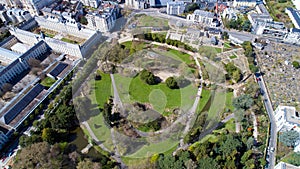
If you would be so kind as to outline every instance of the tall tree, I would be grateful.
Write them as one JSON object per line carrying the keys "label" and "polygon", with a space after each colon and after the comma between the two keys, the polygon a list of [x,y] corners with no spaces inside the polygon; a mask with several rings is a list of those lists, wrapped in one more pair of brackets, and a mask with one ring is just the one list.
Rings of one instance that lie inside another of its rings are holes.
{"label": "tall tree", "polygon": [[289,147],[294,147],[296,142],[298,141],[300,136],[298,132],[294,130],[290,130],[290,131],[283,132],[279,137],[280,141],[285,145]]}

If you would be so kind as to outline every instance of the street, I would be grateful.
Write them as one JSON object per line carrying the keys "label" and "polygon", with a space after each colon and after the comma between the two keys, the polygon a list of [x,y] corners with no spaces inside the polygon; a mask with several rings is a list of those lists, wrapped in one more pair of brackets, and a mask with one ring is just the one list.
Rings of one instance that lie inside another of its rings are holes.
{"label": "street", "polygon": [[[260,79],[260,80],[257,81],[260,88],[263,92],[263,101],[267,112],[270,120],[270,136],[268,144],[266,162],[267,160],[267,164],[266,168],[270,168],[273,169],[275,165],[276,161],[276,153],[277,137],[277,133],[275,119],[273,109],[271,103],[271,101],[269,97],[268,92],[266,87],[262,76],[261,73],[258,73],[256,77]],[[271,149],[274,149],[274,151],[271,151]]]}

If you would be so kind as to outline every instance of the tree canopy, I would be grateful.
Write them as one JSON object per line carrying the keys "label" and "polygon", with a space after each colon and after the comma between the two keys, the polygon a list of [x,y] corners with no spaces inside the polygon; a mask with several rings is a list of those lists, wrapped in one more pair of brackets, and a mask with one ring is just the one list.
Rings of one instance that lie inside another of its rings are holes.
{"label": "tree canopy", "polygon": [[179,87],[175,78],[174,77],[170,77],[166,79],[166,85],[171,89],[178,89]]}
{"label": "tree canopy", "polygon": [[247,94],[243,95],[242,95],[233,99],[233,106],[237,109],[241,109],[246,110],[250,108],[252,106],[254,102],[251,96]]}
{"label": "tree canopy", "polygon": [[285,145],[289,147],[294,147],[295,145],[295,144],[299,138],[300,136],[298,132],[294,130],[290,130],[290,131],[283,132],[279,137],[279,140]]}

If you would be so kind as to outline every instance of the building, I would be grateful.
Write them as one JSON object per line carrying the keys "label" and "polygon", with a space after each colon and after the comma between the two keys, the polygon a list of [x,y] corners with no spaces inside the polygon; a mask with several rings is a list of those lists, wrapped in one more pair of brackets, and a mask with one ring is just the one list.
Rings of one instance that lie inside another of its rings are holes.
{"label": "building", "polygon": [[296,127],[300,127],[300,116],[298,111],[297,113],[295,107],[287,106],[278,106],[276,110],[274,111],[276,123],[277,128],[277,132],[282,131],[287,131],[292,129]]}
{"label": "building", "polygon": [[292,28],[291,28],[289,32],[289,33],[286,34],[283,40],[283,41],[287,43],[296,44],[300,45],[300,29]]}
{"label": "building", "polygon": [[173,2],[168,2],[167,5],[167,14],[172,15],[179,15],[183,13],[185,9],[185,3],[182,1],[177,1]]}
{"label": "building", "polygon": [[79,0],[84,4],[82,5],[89,6],[94,8],[98,8],[98,6],[99,6],[101,1],[99,0]]}
{"label": "building", "polygon": [[296,28],[300,29],[300,15],[299,11],[294,10],[296,9],[290,8],[286,8],[285,12],[287,13],[289,17],[292,21],[293,25],[294,23],[295,28]]}
{"label": "building", "polygon": [[125,5],[128,7],[136,9],[144,9],[148,8],[149,4],[147,1],[148,0],[125,0]]}
{"label": "building", "polygon": [[150,7],[166,7],[168,2],[173,2],[173,0],[149,0],[149,3]]}
{"label": "building", "polygon": [[225,8],[222,13],[222,17],[225,19],[232,20],[237,20],[238,18],[236,13],[233,8]]}
{"label": "building", "polygon": [[47,44],[43,41],[41,41],[38,43],[25,53],[22,55],[17,59],[10,64],[4,69],[0,72],[0,92],[5,90],[3,88],[5,84],[9,83],[10,84],[15,84],[17,79],[22,78],[20,77],[24,76],[24,72],[30,68],[29,65],[28,60],[32,58],[40,60],[43,59],[43,55],[49,51],[50,49]]}
{"label": "building", "polygon": [[275,167],[274,169],[299,169],[299,167],[293,165],[283,162],[279,162]]}
{"label": "building", "polygon": [[292,2],[298,11],[299,9],[300,11],[300,0],[292,0]]}
{"label": "building", "polygon": [[1,130],[0,133],[0,151],[2,148],[8,140],[8,138],[5,133],[4,134]]}
{"label": "building", "polygon": [[256,20],[252,25],[252,32],[257,35],[272,36],[274,36],[280,38],[284,38],[284,37],[288,31],[287,30],[284,24],[285,23],[280,22],[270,21],[266,21]]}
{"label": "building", "polygon": [[17,8],[7,9],[3,7],[2,7],[0,11],[0,16],[1,20],[5,22],[20,23],[24,21],[27,21],[31,19],[32,17],[28,11],[24,11],[24,10]]}
{"label": "building", "polygon": [[187,16],[187,20],[190,21],[191,21],[195,23],[204,24],[208,26],[217,26],[216,20],[217,22],[217,20],[214,13],[209,12],[202,10],[195,10],[193,14],[188,14]]}
{"label": "building", "polygon": [[113,2],[103,2],[102,7],[104,9],[100,9],[95,11],[90,11],[86,14],[85,18],[86,17],[88,24],[87,23],[86,27],[93,30],[97,30],[103,32],[107,32],[111,30],[114,26],[119,15],[120,11],[119,7],[118,9],[118,4],[116,4]]}
{"label": "building", "polygon": [[234,0],[233,3],[233,7],[244,6],[255,7],[258,1],[259,0]]}

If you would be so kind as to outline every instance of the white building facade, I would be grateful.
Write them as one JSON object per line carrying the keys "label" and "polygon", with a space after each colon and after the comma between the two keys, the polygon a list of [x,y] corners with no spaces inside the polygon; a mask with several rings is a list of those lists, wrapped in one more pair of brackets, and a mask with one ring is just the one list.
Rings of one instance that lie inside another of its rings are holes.
{"label": "white building facade", "polygon": [[98,8],[98,6],[99,6],[101,1],[99,0],[82,0],[80,1],[84,4],[82,5],[89,6],[94,8]]}
{"label": "white building facade", "polygon": [[289,106],[278,106],[274,112],[275,116],[276,124],[277,128],[277,132],[282,131],[288,131],[294,128],[300,127],[300,119],[298,111],[297,113],[295,107]]}
{"label": "white building facade", "polygon": [[172,15],[179,15],[183,13],[185,9],[185,3],[182,1],[177,1],[173,2],[168,2],[167,5],[167,14]]}
{"label": "white building facade", "polygon": [[193,14],[188,14],[187,16],[187,20],[196,23],[204,24],[210,26],[215,26],[213,22],[213,21],[215,17],[214,18],[214,13],[209,12],[202,10],[195,10]]}

